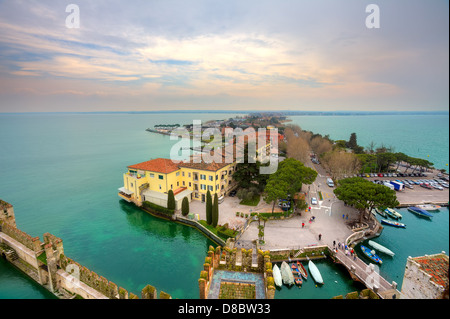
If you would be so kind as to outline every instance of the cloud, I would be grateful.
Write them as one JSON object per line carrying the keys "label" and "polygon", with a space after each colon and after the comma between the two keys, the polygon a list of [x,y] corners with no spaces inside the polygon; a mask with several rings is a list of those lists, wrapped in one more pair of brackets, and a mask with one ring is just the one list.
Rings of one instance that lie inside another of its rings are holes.
{"label": "cloud", "polygon": [[[60,2],[23,0],[0,3],[0,83],[7,85],[0,89],[0,94],[102,96],[104,100],[98,99],[98,108],[106,109],[108,94],[121,101],[131,96],[145,108],[145,101],[154,101],[146,107],[158,107],[157,103],[181,108],[183,100],[188,105],[210,103],[212,98],[220,99],[216,105],[234,105],[242,103],[241,107],[257,107],[264,104],[306,105],[334,108],[338,105],[354,104],[375,99],[380,106],[408,107],[419,101],[427,101],[439,108],[448,108],[448,32],[442,28],[448,21],[448,15],[442,14],[445,3],[427,4],[423,1],[379,1],[382,14],[382,29],[370,30],[365,27],[365,5],[356,0],[286,1],[277,2],[268,0],[214,2],[202,0],[191,2],[173,0],[161,1],[83,1],[77,1],[81,14],[81,29],[69,29],[65,27],[65,4]],[[405,15],[413,20],[408,25],[401,21]]]}

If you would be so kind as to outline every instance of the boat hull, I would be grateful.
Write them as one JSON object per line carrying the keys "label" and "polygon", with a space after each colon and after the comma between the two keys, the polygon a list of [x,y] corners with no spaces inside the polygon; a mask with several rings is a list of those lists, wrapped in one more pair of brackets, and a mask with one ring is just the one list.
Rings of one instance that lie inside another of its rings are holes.
{"label": "boat hull", "polygon": [[361,249],[366,256],[370,259],[376,263],[382,264],[382,259],[374,253],[372,253],[372,252],[368,247],[361,245]]}
{"label": "boat hull", "polygon": [[273,275],[275,284],[279,287],[283,286],[282,285],[282,278],[280,270],[278,266],[276,265],[274,265],[273,270]]}
{"label": "boat hull", "polygon": [[308,264],[308,267],[310,271],[312,276],[316,283],[320,284],[324,284],[323,279],[319,270],[315,264],[310,260]]}
{"label": "boat hull", "polygon": [[395,222],[387,220],[381,220],[381,223],[387,225],[400,228],[406,228],[406,225],[402,223]]}
{"label": "boat hull", "polygon": [[408,207],[408,209],[409,211],[414,213],[419,216],[426,217],[430,218],[434,216],[430,213],[418,207]]}
{"label": "boat hull", "polygon": [[368,244],[379,251],[390,256],[394,256],[396,254],[387,248],[373,241],[369,240]]}

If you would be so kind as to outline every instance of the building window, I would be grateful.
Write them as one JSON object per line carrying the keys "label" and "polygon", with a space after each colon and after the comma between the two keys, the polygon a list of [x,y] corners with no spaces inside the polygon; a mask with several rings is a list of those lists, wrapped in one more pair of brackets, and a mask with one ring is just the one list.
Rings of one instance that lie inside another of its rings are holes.
{"label": "building window", "polygon": [[131,188],[133,188],[133,183],[131,183]]}
{"label": "building window", "polygon": [[177,177],[180,176],[180,172],[176,172],[176,175]]}
{"label": "building window", "polygon": [[211,191],[213,191],[213,186],[208,186],[208,190]]}
{"label": "building window", "polygon": [[189,187],[191,187],[191,182],[189,182]]}
{"label": "building window", "polygon": [[158,177],[161,181],[162,179],[163,181],[164,177],[163,175],[159,175]]}
{"label": "building window", "polygon": [[185,186],[185,181],[181,182],[183,183],[183,186]]}
{"label": "building window", "polygon": [[188,177],[190,178],[191,177],[191,173],[188,173]]}
{"label": "building window", "polygon": [[185,172],[182,172],[182,176],[184,177],[185,176]]}
{"label": "building window", "polygon": [[219,190],[219,185],[216,185],[216,190]]}
{"label": "building window", "polygon": [[160,184],[159,186],[159,190],[162,190],[162,186]]}
{"label": "building window", "polygon": [[210,181],[213,181],[214,180],[212,175],[210,175],[209,178]]}
{"label": "building window", "polygon": [[216,173],[216,182],[218,179],[218,175]]}
{"label": "building window", "polygon": [[[179,182],[177,182],[177,187],[179,187]],[[183,183],[184,183],[184,182],[183,181]]]}
{"label": "building window", "polygon": [[150,173],[150,177],[153,178],[154,178],[155,175],[152,173]]}

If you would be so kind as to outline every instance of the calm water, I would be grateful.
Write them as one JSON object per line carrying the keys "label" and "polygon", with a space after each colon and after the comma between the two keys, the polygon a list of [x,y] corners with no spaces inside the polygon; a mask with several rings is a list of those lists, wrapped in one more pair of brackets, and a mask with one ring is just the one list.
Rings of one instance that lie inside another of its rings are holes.
{"label": "calm water", "polygon": [[292,124],[298,124],[302,129],[325,135],[329,135],[332,140],[349,140],[351,133],[357,133],[357,141],[359,145],[366,147],[373,141],[376,147],[385,146],[392,146],[395,152],[402,152],[410,156],[427,159],[434,164],[436,168],[448,170],[449,158],[449,114],[445,115],[382,115],[360,116],[291,116]]}
{"label": "calm water", "polygon": [[[156,124],[189,124],[194,119],[208,120],[230,118],[232,114],[0,114],[0,198],[13,204],[18,226],[31,235],[42,237],[43,233],[49,232],[63,239],[66,255],[124,288],[139,295],[142,288],[148,283],[176,298],[198,298],[198,278],[208,246],[214,244],[194,229],[154,218],[118,199],[117,190],[123,183],[122,175],[128,165],[159,157],[168,157],[173,143],[168,137],[149,133],[144,130]],[[386,261],[381,270],[386,272],[387,277],[401,284],[406,257],[448,251],[448,211],[444,210],[431,222],[404,213],[404,222],[409,226],[406,230],[386,228],[378,241],[398,253],[391,262]],[[382,139],[386,145],[392,145],[379,131],[372,131],[366,136],[364,132],[370,126],[361,124],[369,121],[376,129],[390,119],[374,116],[370,117],[346,117],[343,125],[344,117],[293,117],[302,128],[329,135],[334,139],[347,139],[352,132],[357,132],[359,145]],[[431,147],[430,156],[440,156],[439,162],[448,163],[448,118],[428,118],[433,131],[426,134],[409,129],[412,122],[424,123],[422,118],[412,119],[395,116],[392,122],[405,124],[392,142],[398,152],[403,150],[399,147]],[[318,265],[329,284],[323,287],[286,288],[277,292],[276,298],[328,298],[358,289],[344,271],[325,262]],[[0,262],[0,298],[50,298],[50,295],[5,262]]]}

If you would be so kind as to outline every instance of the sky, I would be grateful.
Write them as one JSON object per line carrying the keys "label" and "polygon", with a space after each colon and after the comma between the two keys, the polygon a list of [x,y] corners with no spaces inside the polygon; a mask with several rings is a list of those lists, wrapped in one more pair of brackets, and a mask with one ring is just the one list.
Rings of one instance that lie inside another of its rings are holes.
{"label": "sky", "polygon": [[[449,1],[437,0],[218,0],[68,0],[0,0],[0,112],[73,112],[190,110],[249,110],[266,111],[281,110],[314,111],[449,111]],[[367,28],[366,20],[377,12],[365,11],[371,3],[379,7],[379,21],[379,28]],[[71,3],[79,8],[79,28],[72,28],[75,11],[66,10]]]}

